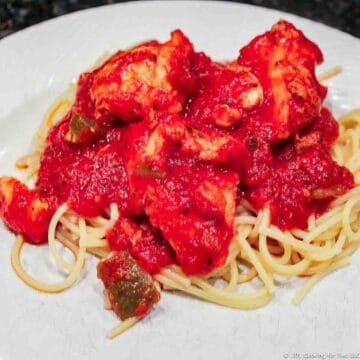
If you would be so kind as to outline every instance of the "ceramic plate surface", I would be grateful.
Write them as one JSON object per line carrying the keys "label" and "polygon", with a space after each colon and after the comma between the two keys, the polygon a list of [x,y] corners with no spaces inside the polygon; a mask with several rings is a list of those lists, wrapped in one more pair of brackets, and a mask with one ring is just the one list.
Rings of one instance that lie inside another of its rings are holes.
{"label": "ceramic plate surface", "polygon": [[[15,237],[0,224],[0,360],[145,359],[245,359],[275,359],[292,358],[293,354],[300,353],[303,359],[312,354],[360,354],[360,310],[360,255],[355,255],[350,266],[329,276],[313,289],[300,306],[292,306],[293,286],[285,283],[278,289],[273,300],[267,307],[253,311],[232,310],[175,294],[164,294],[159,305],[144,321],[116,340],[109,342],[104,333],[118,322],[113,314],[104,310],[100,283],[96,280],[95,259],[89,259],[87,270],[78,284],[62,294],[48,295],[34,292],[17,279],[10,265],[10,250]],[[343,66],[343,73],[330,81],[327,103],[337,115],[360,105],[360,41],[346,34],[319,24],[288,14],[251,6],[219,2],[149,2],[145,1],[97,8],[58,18],[17,33],[0,41],[0,175],[14,174],[14,162],[18,156],[29,150],[31,139],[49,105],[79,73],[90,67],[106,51],[112,52],[151,38],[166,40],[172,29],[181,28],[192,40],[197,50],[203,50],[216,59],[236,58],[239,49],[255,36],[265,31],[281,18],[291,21],[320,46],[324,53],[325,63],[319,71],[338,65]],[[60,279],[53,265],[45,254],[47,249],[26,249],[25,266],[34,274],[50,281]]]}

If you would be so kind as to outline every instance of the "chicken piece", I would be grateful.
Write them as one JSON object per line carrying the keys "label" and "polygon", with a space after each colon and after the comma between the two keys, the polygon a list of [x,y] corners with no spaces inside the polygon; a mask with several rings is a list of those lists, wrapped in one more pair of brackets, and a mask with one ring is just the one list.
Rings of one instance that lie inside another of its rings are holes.
{"label": "chicken piece", "polygon": [[300,153],[304,150],[310,147],[315,146],[321,145],[322,139],[321,132],[319,131],[314,131],[302,136],[296,136],[295,141],[295,148],[298,153]]}
{"label": "chicken piece", "polygon": [[[217,161],[222,158],[211,157],[211,161],[200,160],[198,150],[185,156],[182,146],[190,134],[182,122],[177,115],[156,120],[154,129],[143,121],[130,124],[123,139],[126,144],[127,170],[129,185],[129,206],[132,214],[140,214],[144,211],[152,226],[160,231],[162,235],[170,244],[175,254],[177,261],[187,274],[206,274],[224,263],[228,254],[229,245],[234,234],[233,222],[237,189],[240,180],[237,171],[225,168]],[[134,134],[144,134],[139,138]],[[134,257],[139,258],[130,250]],[[211,146],[211,137],[208,144]],[[216,132],[218,136],[223,134]]]}
{"label": "chicken piece", "polygon": [[23,235],[27,241],[33,244],[37,244],[46,243],[48,238],[48,228],[53,212],[50,208],[47,202],[39,198],[36,192],[27,188],[24,184],[13,178],[3,177],[0,180],[0,217],[9,228],[16,233]]}
{"label": "chicken piece", "polygon": [[264,91],[264,102],[255,117],[254,121],[272,143],[282,141],[297,133],[304,125],[308,124],[319,115],[322,102],[326,94],[326,88],[319,84],[314,73],[316,65],[323,61],[323,57],[319,48],[291,24],[285,21],[280,21],[269,31],[257,37],[246,46],[240,50],[238,61],[240,65],[247,66],[257,76]]}
{"label": "chicken piece", "polygon": [[230,228],[233,226],[233,222],[235,211],[235,186],[221,186],[205,179],[198,187],[192,195],[192,200],[194,208],[205,218],[217,218],[226,223]]}
{"label": "chicken piece", "polygon": [[238,124],[242,120],[244,120],[249,112],[262,104],[263,100],[263,91],[258,79],[245,67],[235,63],[224,65],[209,63],[210,68],[204,77],[207,79],[202,79],[202,84],[200,94],[193,99],[187,112],[187,117],[196,124],[202,124],[206,123],[213,124],[221,128],[228,128]]}
{"label": "chicken piece", "polygon": [[318,188],[311,191],[311,196],[312,200],[322,200],[333,199],[346,193],[353,185],[349,186],[341,185],[343,184],[339,184],[333,186],[329,188]]}
{"label": "chicken piece", "polygon": [[196,80],[191,70],[191,64],[194,53],[193,46],[180,30],[172,31],[171,40],[162,44],[156,41],[150,41],[130,49],[118,52],[97,69],[91,72],[83,73],[79,79],[76,100],[71,111],[71,118],[69,130],[66,136],[67,141],[78,143],[88,143],[105,132],[106,126],[110,124],[116,119],[121,121],[130,122],[143,119],[152,110],[162,110],[171,113],[177,113],[182,111],[186,101],[195,91]]}
{"label": "chicken piece", "polygon": [[301,144],[301,148],[306,142],[306,146],[317,145],[321,146],[329,150],[333,144],[339,136],[339,124],[334,118],[330,111],[326,108],[322,108],[319,116],[314,119],[311,123],[302,130],[295,140],[297,144]]}
{"label": "chicken piece", "polygon": [[143,318],[160,299],[160,294],[155,285],[152,279],[137,263],[127,251],[121,251],[114,253],[104,260],[100,261],[97,267],[98,276],[103,282],[105,289],[105,293],[109,300],[112,309],[121,320],[136,316]]}
{"label": "chicken piece", "polygon": [[[184,118],[177,114],[175,115],[167,115],[163,117],[155,128],[148,137],[142,148],[138,153],[138,157],[143,160],[139,161],[141,172],[147,168],[142,164],[152,164],[152,168],[156,163],[161,168],[167,156],[173,152],[180,152],[190,158],[215,164],[228,164],[237,169],[242,169],[246,167],[249,161],[249,155],[246,147],[241,140],[236,138],[229,134],[221,132],[216,129],[204,127],[200,129],[187,126]],[[153,175],[162,177],[161,173],[153,169]]]}
{"label": "chicken piece", "polygon": [[191,72],[191,61],[194,51],[191,43],[180,30],[172,32],[170,40],[163,44],[153,41],[137,46],[127,51],[121,51],[116,54],[95,72],[94,81],[90,90],[91,98],[95,104],[95,113],[107,112],[124,121],[131,121],[142,119],[151,109],[168,111],[174,113],[182,111],[186,98],[194,92],[195,80]]}
{"label": "chicken piece", "polygon": [[[231,164],[244,166],[248,161],[248,153],[244,144],[239,140],[228,134],[224,134],[213,129],[204,128],[200,130],[193,128],[187,128],[184,123],[177,125],[164,127],[163,131],[166,137],[179,145],[182,152],[187,155],[198,160],[221,164]],[[241,158],[241,165],[237,160]]]}
{"label": "chicken piece", "polygon": [[156,180],[144,187],[144,182],[141,177],[132,176],[131,180],[132,188],[137,194],[130,196],[136,197],[143,202],[145,212],[153,226],[159,229],[174,250],[176,259],[187,274],[207,274],[215,268],[224,264],[228,253],[229,245],[234,234],[234,227],[233,222],[235,211],[235,203],[237,187],[239,179],[236,173],[229,170],[224,173],[218,166],[199,162],[185,158],[174,158],[168,160],[167,175],[162,179]]}
{"label": "chicken piece", "polygon": [[288,160],[295,152],[299,154],[304,151],[312,147],[322,148],[319,151],[327,150],[328,151],[339,135],[339,125],[327,108],[322,108],[320,115],[313,120],[310,124],[306,126],[292,139],[287,141],[283,144],[280,143],[272,148],[276,150],[275,152],[279,160]]}

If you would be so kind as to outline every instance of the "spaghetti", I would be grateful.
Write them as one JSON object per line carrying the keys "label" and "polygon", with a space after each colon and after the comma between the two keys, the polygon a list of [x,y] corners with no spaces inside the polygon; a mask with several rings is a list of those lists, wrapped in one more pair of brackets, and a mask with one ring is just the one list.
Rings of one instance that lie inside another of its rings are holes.
{"label": "spaghetti", "polygon": [[[250,208],[245,201],[239,205],[235,219],[236,233],[226,265],[206,278],[195,276],[186,276],[178,266],[170,266],[162,270],[155,278],[166,290],[177,290],[210,302],[239,309],[253,309],[266,305],[271,299],[275,290],[274,276],[291,276],[308,277],[294,297],[294,303],[298,304],[318,281],[328,274],[350,263],[350,257],[360,245],[360,166],[352,168],[357,181],[355,188],[333,202],[330,210],[317,219],[309,219],[309,229],[305,231],[296,230],[289,232],[284,232],[269,223],[269,214],[267,210],[257,212]],[[107,229],[112,227],[119,215],[115,203],[109,210],[110,218],[100,217],[85,220],[70,211],[65,204],[54,214],[49,227],[49,245],[51,253],[59,266],[70,273],[68,278],[61,284],[53,285],[43,284],[30,277],[22,267],[20,259],[23,242],[20,236],[13,248],[12,261],[15,272],[26,284],[37,290],[50,293],[59,292],[72,285],[79,275],[84,264],[84,255],[86,251],[100,258],[108,256],[110,251],[104,236]],[[358,140],[360,136],[360,110],[355,110],[339,118],[340,128],[340,136],[333,150],[335,159],[347,166],[353,164],[360,153],[360,144]],[[240,285],[252,282],[256,276],[263,281],[264,287],[253,293],[238,293]],[[70,264],[61,258],[55,247],[56,241],[71,250],[77,260],[74,264]],[[137,322],[140,318],[131,318],[111,330],[108,335],[113,338],[121,334]],[[214,279],[221,280],[227,284],[221,288],[211,285]],[[37,174],[29,163],[25,168],[29,176]],[[56,112],[45,119],[45,123],[53,125]],[[276,240],[276,245],[267,243],[267,239]],[[44,138],[46,134],[37,134]],[[82,230],[83,236],[80,241]]]}

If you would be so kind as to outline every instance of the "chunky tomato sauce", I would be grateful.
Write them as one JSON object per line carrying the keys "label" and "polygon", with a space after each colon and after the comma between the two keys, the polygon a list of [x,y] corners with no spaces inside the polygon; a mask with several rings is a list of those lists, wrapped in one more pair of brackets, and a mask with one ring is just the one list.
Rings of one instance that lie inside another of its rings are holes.
{"label": "chunky tomato sauce", "polygon": [[101,215],[113,202],[119,206],[120,219],[107,235],[110,247],[116,251],[127,250],[148,273],[157,273],[166,265],[178,263],[186,274],[206,274],[226,261],[231,240],[235,234],[234,219],[236,206],[243,197],[257,209],[270,208],[272,223],[283,229],[305,228],[309,215],[322,213],[336,196],[341,195],[354,185],[353,175],[331,159],[330,148],[338,136],[338,125],[330,113],[322,104],[327,91],[315,78],[315,66],[322,62],[321,50],[290,23],[281,20],[269,31],[257,37],[240,50],[238,59],[225,63],[216,63],[203,53],[196,52],[188,39],[179,31],[173,32],[170,40],[163,44],[153,40],[126,51],[120,51],[98,68],[80,76],[75,104],[63,120],[51,130],[47,138],[35,190],[30,190],[16,181],[2,180],[0,195],[0,214],[10,228],[23,234],[30,243],[46,242],[47,225],[54,211],[65,202],[80,215],[90,217]]}

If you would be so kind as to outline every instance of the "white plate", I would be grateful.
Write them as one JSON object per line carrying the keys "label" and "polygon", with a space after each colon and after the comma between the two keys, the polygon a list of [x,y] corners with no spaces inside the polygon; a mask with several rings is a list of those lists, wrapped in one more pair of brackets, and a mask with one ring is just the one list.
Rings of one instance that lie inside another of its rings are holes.
{"label": "white plate", "polygon": [[[293,291],[292,286],[282,286],[269,306],[255,311],[236,311],[181,296],[165,294],[160,304],[151,315],[130,331],[114,341],[107,340],[104,333],[117,322],[112,314],[103,310],[102,296],[93,265],[78,285],[60,295],[47,295],[34,292],[19,281],[11,269],[9,256],[14,237],[0,224],[0,360],[45,359],[165,359],[281,359],[298,352],[308,357],[312,354],[359,353],[360,324],[360,263],[359,256],[355,256],[351,266],[328,277],[310,293],[301,306],[297,307],[290,302]],[[281,17],[291,21],[322,47],[326,61],[323,70],[339,63],[343,68],[343,73],[331,81],[328,103],[338,113],[360,105],[360,42],[353,37],[322,25],[287,14],[250,6],[219,2],[141,2],[102,7],[65,16],[30,28],[0,41],[0,174],[13,173],[13,164],[16,158],[27,150],[32,136],[49,104],[69,83],[79,73],[90,66],[104,52],[127,47],[149,38],[166,39],[171,29],[182,28],[198,49],[204,50],[218,60],[237,57],[238,49],[256,35],[262,33]],[[50,265],[44,262],[42,250],[34,253],[32,266],[38,264],[37,273]]]}

